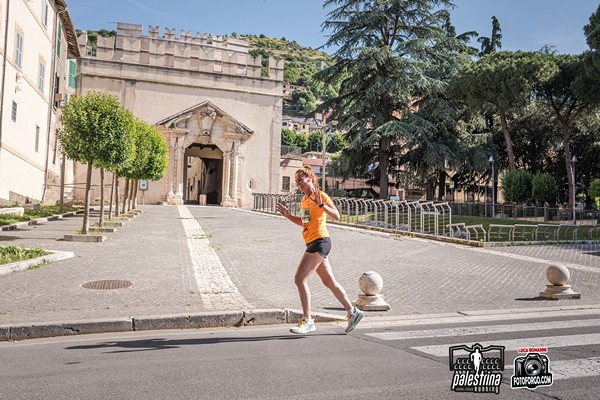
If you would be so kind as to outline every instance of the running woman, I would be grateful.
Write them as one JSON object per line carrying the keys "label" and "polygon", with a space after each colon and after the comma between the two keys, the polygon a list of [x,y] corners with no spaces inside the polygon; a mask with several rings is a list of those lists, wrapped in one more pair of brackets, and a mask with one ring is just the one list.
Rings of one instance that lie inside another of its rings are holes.
{"label": "running woman", "polygon": [[293,327],[290,331],[297,334],[305,334],[315,331],[316,327],[311,314],[311,300],[308,279],[315,270],[325,286],[329,289],[346,310],[348,323],[345,332],[347,333],[353,330],[363,317],[364,312],[353,306],[344,289],[334,278],[331,267],[327,257],[331,249],[331,243],[326,224],[327,216],[335,220],[340,220],[340,214],[330,197],[319,189],[316,183],[317,179],[309,165],[296,171],[295,176],[296,185],[304,194],[301,201],[301,217],[292,215],[287,207],[280,203],[276,205],[277,211],[292,222],[303,228],[302,235],[307,247],[301,259],[295,274],[294,281],[299,293],[303,312],[303,317],[297,326]]}

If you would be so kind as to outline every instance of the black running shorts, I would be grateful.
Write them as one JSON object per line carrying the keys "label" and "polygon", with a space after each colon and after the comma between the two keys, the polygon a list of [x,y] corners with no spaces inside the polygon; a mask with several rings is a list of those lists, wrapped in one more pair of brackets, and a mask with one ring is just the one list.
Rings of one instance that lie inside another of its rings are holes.
{"label": "black running shorts", "polygon": [[331,250],[331,242],[329,236],[324,238],[320,238],[315,240],[311,242],[306,245],[307,247],[306,252],[311,253],[318,253],[322,256],[326,258]]}

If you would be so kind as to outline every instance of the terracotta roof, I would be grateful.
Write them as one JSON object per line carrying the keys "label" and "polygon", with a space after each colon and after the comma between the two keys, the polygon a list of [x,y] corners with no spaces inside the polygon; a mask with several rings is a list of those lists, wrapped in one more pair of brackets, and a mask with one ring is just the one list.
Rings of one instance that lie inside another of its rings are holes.
{"label": "terracotta roof", "polygon": [[58,10],[57,12],[63,14],[57,14],[61,19],[66,32],[66,36],[68,47],[68,58],[76,58],[80,57],[80,53],[76,33],[73,22],[68,11],[63,12],[68,9],[66,2],[63,0],[55,0]]}

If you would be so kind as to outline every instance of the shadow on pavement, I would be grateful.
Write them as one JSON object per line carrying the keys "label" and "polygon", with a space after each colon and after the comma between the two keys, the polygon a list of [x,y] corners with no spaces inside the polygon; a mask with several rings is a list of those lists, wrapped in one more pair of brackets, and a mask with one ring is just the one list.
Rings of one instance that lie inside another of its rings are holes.
{"label": "shadow on pavement", "polygon": [[537,296],[536,297],[528,298],[515,298],[515,300],[520,301],[545,301],[549,300],[541,297]]}
{"label": "shadow on pavement", "polygon": [[204,338],[182,339],[148,339],[128,341],[108,342],[86,345],[67,347],[64,349],[75,350],[98,349],[121,349],[107,352],[108,353],[117,353],[160,350],[170,349],[193,345],[205,345],[226,343],[245,342],[267,341],[276,340],[295,340],[304,339],[308,336],[338,336],[344,334],[321,334],[299,335],[273,336],[241,337],[224,337]]}

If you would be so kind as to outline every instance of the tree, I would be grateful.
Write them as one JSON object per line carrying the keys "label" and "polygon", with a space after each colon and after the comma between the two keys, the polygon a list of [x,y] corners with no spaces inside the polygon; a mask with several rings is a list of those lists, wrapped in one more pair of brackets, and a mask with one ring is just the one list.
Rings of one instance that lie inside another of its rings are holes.
{"label": "tree", "polygon": [[374,2],[366,0],[326,0],[323,6],[333,8],[323,26],[324,30],[332,30],[326,45],[338,48],[334,55],[334,64],[316,74],[327,85],[344,76],[337,96],[322,103],[320,110],[333,110],[331,118],[337,120],[340,128],[346,132],[350,144],[345,156],[350,164],[349,169],[365,169],[368,162],[379,163],[376,178],[379,182],[381,198],[388,198],[388,177],[391,154],[390,145],[408,132],[402,119],[412,112],[411,106],[415,100],[424,97],[446,84],[438,77],[451,53],[447,50],[456,44],[456,38],[449,38],[444,26],[448,19],[448,9],[453,4],[448,0],[383,0]]}
{"label": "tree", "polygon": [[502,189],[504,197],[508,202],[523,203],[531,198],[532,190],[532,177],[529,172],[522,170],[515,170],[513,171],[506,171],[503,176],[502,181]]}
{"label": "tree", "polygon": [[156,181],[162,178],[165,174],[168,162],[168,149],[165,141],[155,127],[139,119],[135,121],[135,143],[136,155],[132,163],[130,170],[130,178],[134,180],[135,184],[133,190],[134,196],[131,196],[131,202],[135,207],[137,194],[137,186],[140,179]]}
{"label": "tree", "polygon": [[295,146],[295,138],[296,134],[292,129],[286,128],[281,130],[281,144],[285,146]]}
{"label": "tree", "polygon": [[481,111],[485,114],[498,114],[505,141],[508,160],[509,170],[516,170],[515,157],[511,135],[508,128],[507,115],[510,111],[517,110],[528,104],[536,84],[548,80],[558,68],[540,57],[534,52],[518,52],[499,52],[488,54],[476,62],[468,65],[460,72],[459,77],[455,82],[454,93],[459,96],[470,106]]}
{"label": "tree", "polygon": [[596,205],[600,207],[600,179],[599,179],[592,181],[588,190],[588,195],[595,201]]}
{"label": "tree", "polygon": [[538,95],[554,114],[561,127],[563,152],[569,191],[569,206],[573,208],[573,180],[571,164],[572,153],[571,148],[571,131],[575,122],[582,117],[592,104],[577,90],[578,79],[585,76],[582,60],[582,56],[572,55],[540,54],[538,58],[543,59],[552,69],[552,73],[549,78],[541,81],[537,84]]}
{"label": "tree", "polygon": [[128,165],[132,157],[133,139],[133,115],[121,105],[116,96],[98,92],[90,92],[84,97],[72,96],[67,103],[61,116],[63,128],[58,134],[63,152],[68,158],[87,165],[87,169],[85,193],[85,204],[82,233],[87,235],[89,227],[88,219],[89,215],[90,193],[91,178],[93,165],[113,166]]}
{"label": "tree", "polygon": [[550,204],[555,203],[558,198],[558,185],[556,181],[553,176],[546,172],[542,173],[538,173],[533,176],[532,183],[532,196],[533,200]]}
{"label": "tree", "polygon": [[501,31],[500,24],[498,20],[495,16],[492,16],[492,28],[491,37],[480,37],[476,40],[481,44],[481,50],[479,53],[480,57],[493,53],[501,49],[502,46],[501,41],[502,36]]}

